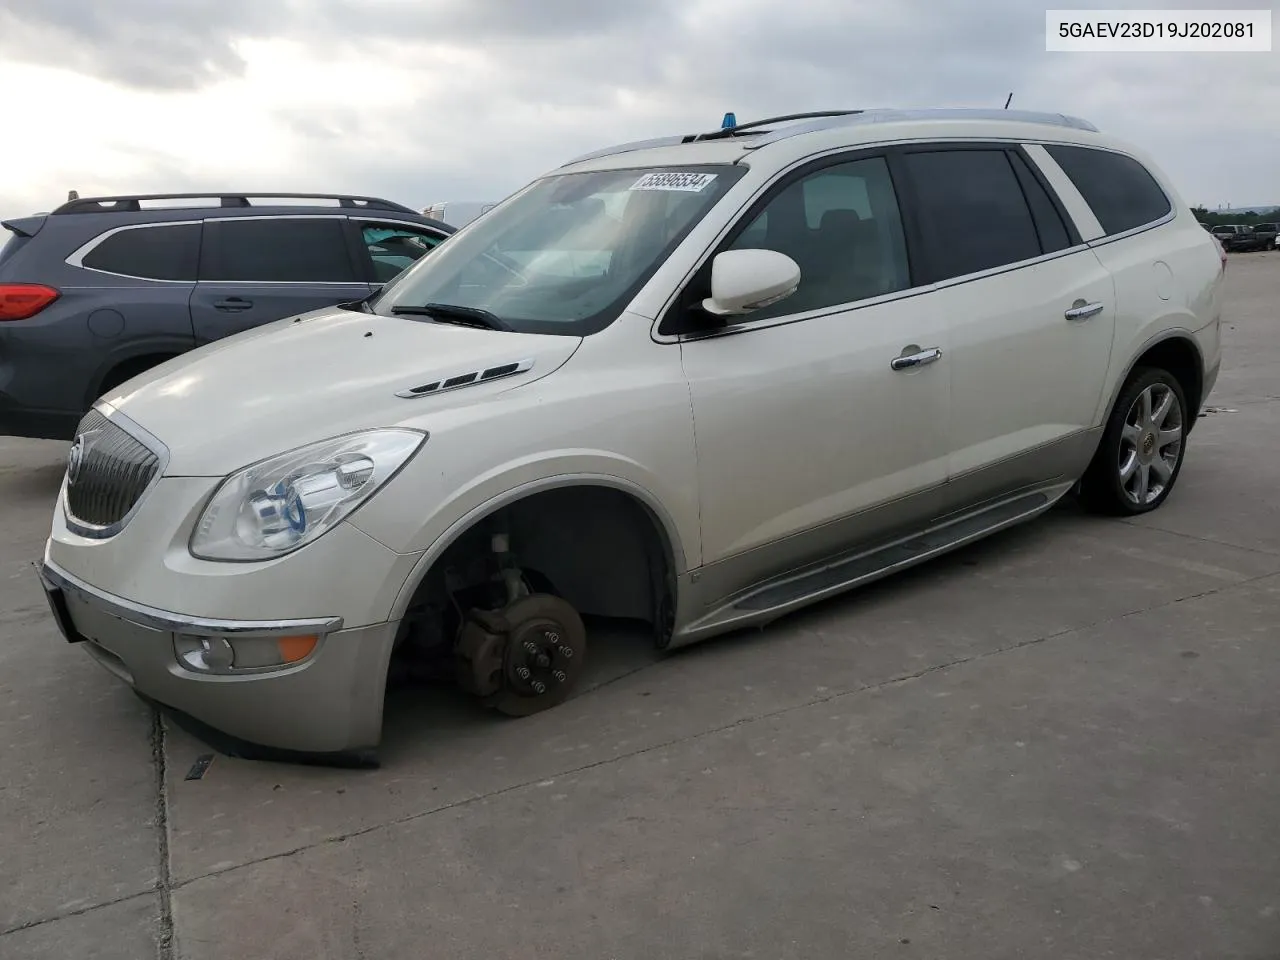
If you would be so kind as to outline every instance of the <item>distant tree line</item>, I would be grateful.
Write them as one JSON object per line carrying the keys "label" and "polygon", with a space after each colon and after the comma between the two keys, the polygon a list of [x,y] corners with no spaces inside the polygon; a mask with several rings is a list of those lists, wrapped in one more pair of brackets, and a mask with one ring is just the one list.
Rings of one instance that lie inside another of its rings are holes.
{"label": "distant tree line", "polygon": [[1228,224],[1238,224],[1253,225],[1259,223],[1267,223],[1280,222],[1280,208],[1275,208],[1267,212],[1215,212],[1196,205],[1192,210],[1197,219],[1201,222],[1213,226]]}

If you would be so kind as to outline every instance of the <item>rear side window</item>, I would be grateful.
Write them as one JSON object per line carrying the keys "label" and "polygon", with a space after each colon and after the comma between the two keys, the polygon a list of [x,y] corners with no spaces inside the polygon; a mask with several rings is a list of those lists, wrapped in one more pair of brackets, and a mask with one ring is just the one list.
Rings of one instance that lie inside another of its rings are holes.
{"label": "rear side window", "polygon": [[348,249],[343,218],[257,218],[242,220],[211,220],[206,222],[204,246],[200,264],[200,279],[211,281],[276,282],[308,282],[323,283],[354,282],[358,279]]}
{"label": "rear side window", "polygon": [[87,268],[130,277],[175,281],[192,281],[196,279],[202,227],[197,223],[159,225],[127,228],[108,235],[81,258],[81,265]]}
{"label": "rear side window", "polygon": [[906,153],[902,159],[913,184],[922,239],[929,265],[929,281],[936,282],[1038,257],[1043,252],[1035,221],[1008,154],[1004,150],[957,149]]}
{"label": "rear side window", "polygon": [[1172,209],[1170,200],[1147,169],[1133,158],[1120,154],[1086,147],[1055,145],[1046,145],[1045,149],[1069,178],[1089,205],[1105,232],[1109,236],[1151,223],[1164,217]]}
{"label": "rear side window", "polygon": [[1052,253],[1072,246],[1076,241],[1069,232],[1061,214],[1044,186],[1035,176],[1027,163],[1019,153],[1010,153],[1009,157],[1033,216],[1043,253]]}

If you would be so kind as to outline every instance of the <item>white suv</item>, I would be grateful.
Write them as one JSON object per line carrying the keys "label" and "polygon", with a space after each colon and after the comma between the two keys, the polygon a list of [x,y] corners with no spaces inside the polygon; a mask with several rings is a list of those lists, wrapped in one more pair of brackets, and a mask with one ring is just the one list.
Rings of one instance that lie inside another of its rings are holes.
{"label": "white suv", "polygon": [[1222,256],[1164,175],[1139,153],[1075,118],[1012,111],[876,110],[787,117],[599,151],[539,178],[366,300],[258,328],[165,363],[106,396],[80,426],[40,571],[62,631],[111,671],[222,747],[249,756],[327,755],[335,762],[375,762],[390,666],[444,666],[465,689],[507,714],[528,714],[563,700],[582,671],[591,617],[643,619],[663,650],[770,619],[1040,515],[1074,487],[1095,508],[1130,515],[1158,508],[1176,483],[1191,428],[1218,375]]}

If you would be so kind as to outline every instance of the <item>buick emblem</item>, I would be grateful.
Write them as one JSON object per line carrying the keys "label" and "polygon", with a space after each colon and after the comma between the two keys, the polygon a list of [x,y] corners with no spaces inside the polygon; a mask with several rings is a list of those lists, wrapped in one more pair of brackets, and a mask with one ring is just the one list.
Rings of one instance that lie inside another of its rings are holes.
{"label": "buick emblem", "polygon": [[82,468],[86,444],[86,437],[82,434],[77,436],[68,453],[67,462],[67,479],[68,485],[75,485]]}

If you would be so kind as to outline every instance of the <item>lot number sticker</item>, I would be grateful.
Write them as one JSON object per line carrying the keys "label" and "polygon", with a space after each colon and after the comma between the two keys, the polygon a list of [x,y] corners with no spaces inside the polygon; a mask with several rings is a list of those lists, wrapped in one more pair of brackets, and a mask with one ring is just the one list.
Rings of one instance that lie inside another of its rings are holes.
{"label": "lot number sticker", "polygon": [[716,179],[717,174],[672,172],[644,174],[629,189],[633,191],[659,191],[700,192]]}

